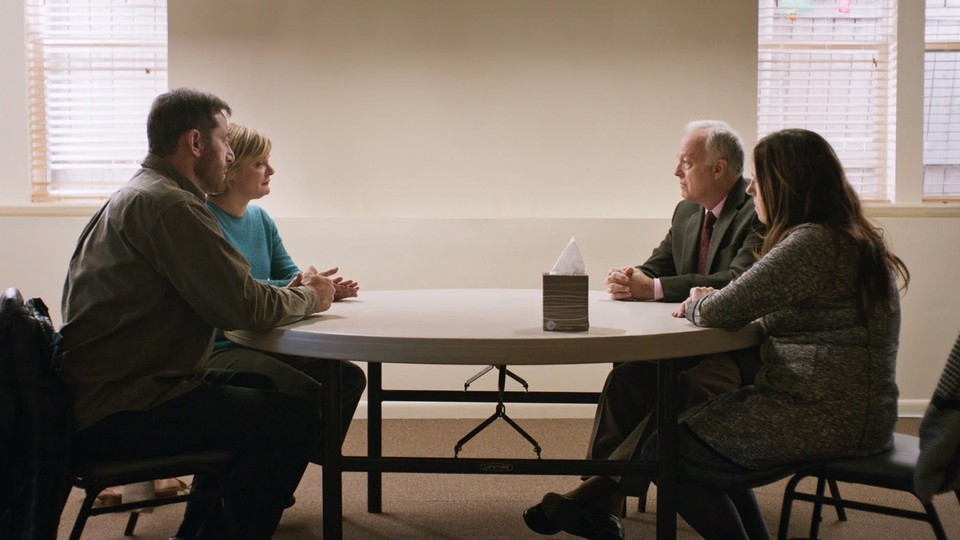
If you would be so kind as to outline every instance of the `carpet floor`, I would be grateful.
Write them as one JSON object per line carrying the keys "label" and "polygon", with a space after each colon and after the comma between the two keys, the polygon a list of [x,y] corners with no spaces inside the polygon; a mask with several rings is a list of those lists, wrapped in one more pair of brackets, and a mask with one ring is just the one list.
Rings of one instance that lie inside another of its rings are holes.
{"label": "carpet floor", "polygon": [[[383,484],[383,513],[367,514],[365,474],[348,472],[344,476],[344,539],[531,539],[543,537],[528,530],[521,519],[522,510],[535,503],[548,491],[564,491],[578,484],[578,478],[549,476],[405,474],[385,474]],[[453,456],[453,444],[480,422],[474,419],[453,420],[384,420],[384,455]],[[935,537],[927,523],[848,510],[848,522],[839,522],[834,511],[826,509],[819,537],[826,539],[903,539],[918,540]],[[274,539],[293,540],[322,537],[321,468],[310,464],[296,493],[297,503],[286,511]],[[543,458],[573,458],[583,456],[592,423],[585,419],[521,419],[517,422],[541,443]],[[530,445],[504,422],[498,420],[462,448],[461,457],[536,457]],[[165,540],[175,532],[182,515],[182,505],[171,505],[140,516],[135,537],[147,540]],[[646,514],[637,511],[637,498],[628,499],[628,513],[623,522],[629,539],[654,538],[656,515],[655,487],[651,487]],[[919,504],[908,494],[841,484],[843,496],[919,510]],[[127,514],[110,514],[89,519],[82,537],[96,539],[122,539]],[[756,489],[771,535],[776,535],[785,480]],[[960,504],[952,495],[942,495],[934,499],[949,538],[960,540]],[[789,533],[790,538],[807,537],[812,505],[795,503]],[[355,420],[343,449],[346,455],[362,455],[365,451],[366,420]],[[74,490],[64,510],[59,537],[66,538],[78,510],[81,493]],[[699,538],[682,520],[678,518],[678,539]],[[897,431],[916,434],[917,419],[903,419]],[[561,533],[550,538],[563,539],[571,536]],[[812,490],[813,481],[807,480],[803,485]]]}

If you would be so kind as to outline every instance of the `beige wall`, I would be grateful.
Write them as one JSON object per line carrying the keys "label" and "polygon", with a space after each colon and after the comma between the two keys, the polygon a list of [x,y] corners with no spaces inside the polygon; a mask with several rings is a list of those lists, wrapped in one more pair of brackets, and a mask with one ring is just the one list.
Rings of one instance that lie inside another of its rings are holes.
{"label": "beige wall", "polygon": [[170,4],[170,85],[192,85],[212,90],[234,106],[234,121],[259,127],[273,137],[278,174],[275,193],[266,204],[277,213],[300,217],[419,217],[460,218],[669,216],[678,191],[671,173],[683,124],[703,116],[727,119],[752,143],[756,124],[756,16],[753,2],[526,0],[447,1],[318,1],[254,2],[173,0]]}
{"label": "beige wall", "polygon": [[[358,218],[278,218],[278,224],[290,252],[299,263],[325,267],[340,265],[344,274],[360,281],[364,290],[407,288],[538,288],[541,272],[548,269],[570,235],[576,236],[587,264],[592,290],[602,290],[603,272],[611,266],[641,262],[669,226],[669,218],[635,218],[615,219],[510,218],[506,219]],[[956,248],[960,218],[883,218],[882,223],[895,248],[911,268],[914,283],[903,301],[903,323],[898,375],[902,414],[921,414],[958,330],[955,307],[960,301],[958,290],[950,285],[955,279],[960,260]],[[83,217],[0,217],[0,252],[5,254],[0,264],[0,285],[17,284],[27,295],[44,297],[56,309],[65,270],[75,240],[87,218]],[[532,389],[598,390],[607,368],[595,365],[543,369],[521,368],[515,370],[530,381]],[[385,368],[385,383],[396,388],[426,384],[433,388],[458,389],[474,368],[403,366]],[[387,415],[486,416],[492,411],[488,406],[453,405],[429,406],[392,405]],[[552,407],[513,404],[511,416],[590,416],[589,406]],[[489,388],[494,377],[488,377],[474,388]],[[931,236],[953,242],[950,246],[930,241]]]}
{"label": "beige wall", "polygon": [[[595,291],[609,266],[641,262],[665,233],[678,192],[672,173],[678,137],[686,120],[708,117],[727,119],[752,145],[756,126],[756,3],[751,0],[595,1],[549,0],[419,1],[286,1],[170,0],[170,85],[190,85],[218,93],[234,106],[234,120],[265,130],[274,140],[275,192],[261,202],[277,220],[290,252],[301,265],[341,266],[344,274],[359,280],[364,290],[440,287],[535,287],[571,235],[578,239]],[[960,266],[960,212],[937,217],[893,207],[878,220],[915,277],[904,303],[899,375],[903,413],[921,413],[960,326],[952,308],[960,303],[960,290],[952,286]],[[0,103],[4,111],[0,144],[0,286],[15,285],[57,308],[65,270],[75,240],[92,209],[40,209],[26,204],[26,102],[21,65],[14,55],[0,55]],[[598,389],[606,372],[602,365],[520,371],[535,389]],[[396,387],[427,381],[434,388],[459,388],[474,369],[407,366],[385,370],[387,384]],[[904,180],[917,168],[917,110],[899,120],[898,171]],[[387,414],[488,416],[491,406],[392,407]],[[511,415],[590,415],[589,407],[510,406]],[[22,49],[22,28],[5,9],[0,25],[0,44]],[[900,95],[916,93],[918,85],[904,85]]]}

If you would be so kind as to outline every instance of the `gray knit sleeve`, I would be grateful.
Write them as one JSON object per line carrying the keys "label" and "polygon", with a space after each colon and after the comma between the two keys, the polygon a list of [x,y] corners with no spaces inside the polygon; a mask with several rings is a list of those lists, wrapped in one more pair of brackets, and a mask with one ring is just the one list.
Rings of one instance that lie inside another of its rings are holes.
{"label": "gray knit sleeve", "polygon": [[687,313],[687,318],[699,326],[730,328],[739,328],[770,313],[800,302],[814,295],[826,280],[830,279],[837,261],[837,235],[824,225],[804,224],[796,228],[753,266],[738,278],[722,289],[696,302]]}

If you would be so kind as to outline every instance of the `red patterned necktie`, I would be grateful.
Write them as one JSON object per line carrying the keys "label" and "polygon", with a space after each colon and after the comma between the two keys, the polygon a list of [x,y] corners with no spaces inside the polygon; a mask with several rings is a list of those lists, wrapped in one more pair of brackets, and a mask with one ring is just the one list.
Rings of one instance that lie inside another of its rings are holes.
{"label": "red patterned necktie", "polygon": [[710,242],[715,222],[716,222],[716,217],[712,212],[708,211],[705,216],[700,236],[700,244],[697,268],[697,273],[703,275],[707,274],[707,260]]}

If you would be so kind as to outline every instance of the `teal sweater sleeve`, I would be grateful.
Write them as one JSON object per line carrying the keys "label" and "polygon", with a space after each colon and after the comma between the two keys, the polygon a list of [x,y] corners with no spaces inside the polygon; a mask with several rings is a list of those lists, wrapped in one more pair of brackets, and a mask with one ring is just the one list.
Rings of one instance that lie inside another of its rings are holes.
{"label": "teal sweater sleeve", "polygon": [[[250,266],[250,273],[257,280],[267,284],[279,287],[286,286],[296,275],[299,269],[287,252],[284,246],[275,223],[265,210],[255,205],[249,205],[241,217],[232,216],[208,201],[207,206],[216,218],[226,239],[244,256]],[[231,342],[225,338],[222,331],[218,329],[214,349],[220,349],[232,346]]]}

